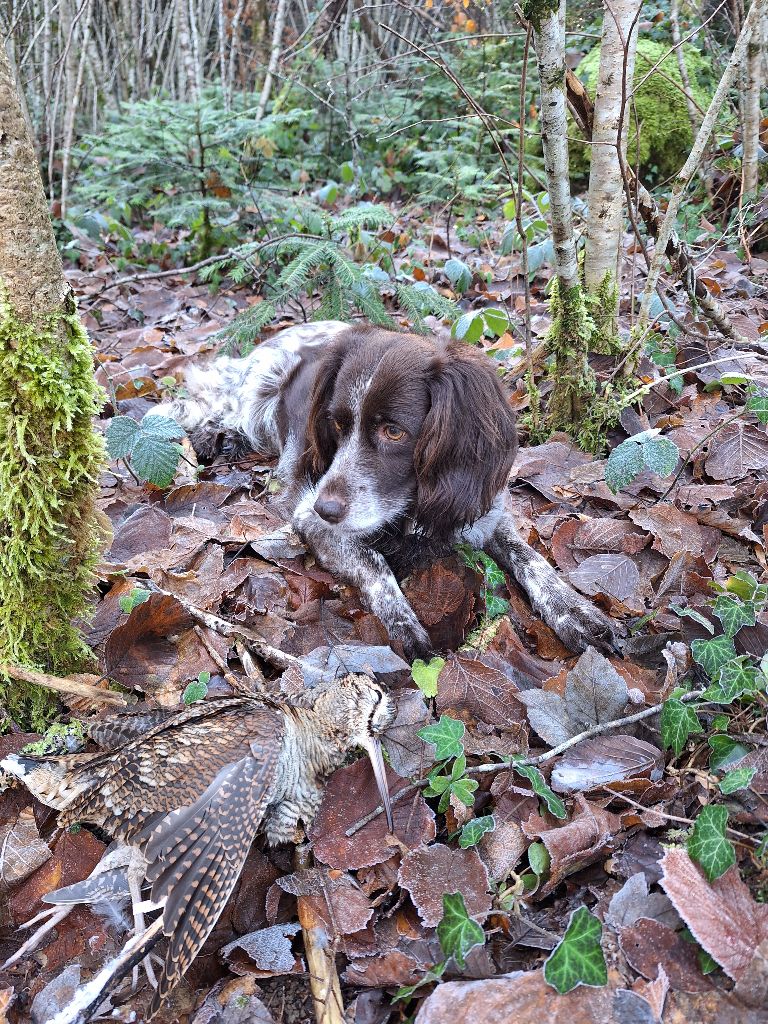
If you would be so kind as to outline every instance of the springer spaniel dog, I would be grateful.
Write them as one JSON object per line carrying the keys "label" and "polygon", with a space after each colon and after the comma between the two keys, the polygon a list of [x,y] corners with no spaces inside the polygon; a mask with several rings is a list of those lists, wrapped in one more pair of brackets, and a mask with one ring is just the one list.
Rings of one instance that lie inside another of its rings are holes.
{"label": "springer spaniel dog", "polygon": [[409,660],[430,654],[430,639],[403,594],[393,571],[407,564],[409,550],[422,546],[443,551],[459,541],[487,551],[526,591],[534,609],[570,649],[580,651],[589,645],[615,651],[616,635],[612,621],[559,577],[552,566],[520,538],[505,502],[508,475],[517,451],[515,421],[491,360],[470,345],[443,337],[432,338],[328,321],[287,328],[242,359],[220,358],[205,368],[192,369],[186,380],[187,397],[160,406],[155,412],[171,416],[185,428],[198,455],[212,457],[222,436],[264,455],[278,456],[277,476],[286,485],[281,505],[294,528],[327,570],[358,589],[366,607],[378,617]]}

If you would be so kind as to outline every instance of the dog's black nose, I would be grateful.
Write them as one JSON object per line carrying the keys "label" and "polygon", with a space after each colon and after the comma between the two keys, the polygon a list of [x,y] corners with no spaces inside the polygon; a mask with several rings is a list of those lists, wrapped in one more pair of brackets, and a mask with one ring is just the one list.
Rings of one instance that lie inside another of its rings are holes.
{"label": "dog's black nose", "polygon": [[342,499],[336,496],[319,496],[314,505],[314,509],[321,518],[326,521],[333,524],[341,522],[347,513],[347,503]]}

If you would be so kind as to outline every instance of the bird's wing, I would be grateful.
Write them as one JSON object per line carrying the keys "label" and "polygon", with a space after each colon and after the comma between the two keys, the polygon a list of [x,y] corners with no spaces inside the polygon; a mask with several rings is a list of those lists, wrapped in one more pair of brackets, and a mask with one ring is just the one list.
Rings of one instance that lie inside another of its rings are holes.
{"label": "bird's wing", "polygon": [[149,863],[146,877],[152,884],[152,901],[163,902],[163,932],[170,939],[166,959],[153,1005],[158,1004],[184,974],[214,927],[238,879],[251,844],[258,830],[273,792],[277,765],[282,743],[282,716],[266,712],[258,722],[251,722],[250,740],[252,753],[222,767],[209,786],[192,805],[179,808],[163,817],[140,843]]}
{"label": "bird's wing", "polygon": [[252,734],[262,732],[266,725],[275,736],[281,735],[282,721],[280,714],[267,702],[246,697],[202,703],[189,708],[144,734],[125,743],[116,751],[99,755],[67,777],[68,789],[73,795],[58,820],[64,826],[81,821],[94,821],[110,833],[132,842],[137,831],[144,830],[153,814],[152,824],[177,808],[192,805],[206,790],[223,766],[238,761],[249,753]]}
{"label": "bird's wing", "polygon": [[147,734],[158,727],[165,725],[174,713],[168,709],[144,707],[127,711],[92,723],[88,728],[88,736],[104,751],[114,751],[125,743]]}

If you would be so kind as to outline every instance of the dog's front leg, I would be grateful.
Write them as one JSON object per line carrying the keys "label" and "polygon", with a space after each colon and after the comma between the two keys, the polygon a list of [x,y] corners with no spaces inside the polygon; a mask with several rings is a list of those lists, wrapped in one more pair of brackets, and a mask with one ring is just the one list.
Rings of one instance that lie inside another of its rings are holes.
{"label": "dog's front leg", "polygon": [[357,588],[364,604],[383,623],[391,640],[399,642],[408,661],[427,655],[432,649],[430,639],[402,592],[392,572],[383,556],[356,538],[324,524],[318,518],[298,515],[293,520],[294,527],[323,566],[334,575]]}
{"label": "dog's front leg", "polygon": [[577,651],[593,646],[607,653],[618,653],[617,638],[620,633],[620,627],[588,600],[577,593],[546,560],[521,538],[510,513],[505,510],[485,547],[498,564],[510,572],[526,592],[535,611],[555,632],[569,649]]}

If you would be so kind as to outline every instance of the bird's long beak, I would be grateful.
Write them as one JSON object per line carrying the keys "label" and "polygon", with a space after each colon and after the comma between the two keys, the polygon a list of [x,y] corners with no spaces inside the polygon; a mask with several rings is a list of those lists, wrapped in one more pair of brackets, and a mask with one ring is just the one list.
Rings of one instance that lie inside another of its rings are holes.
{"label": "bird's long beak", "polygon": [[394,833],[392,809],[381,745],[378,737],[370,736],[364,740],[362,744],[370,759],[384,810],[389,833]]}

